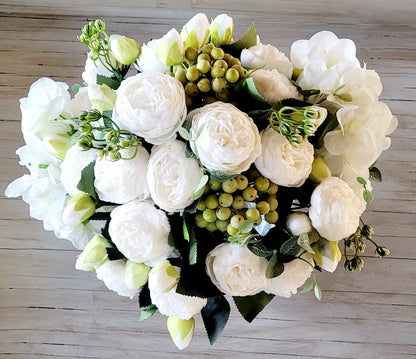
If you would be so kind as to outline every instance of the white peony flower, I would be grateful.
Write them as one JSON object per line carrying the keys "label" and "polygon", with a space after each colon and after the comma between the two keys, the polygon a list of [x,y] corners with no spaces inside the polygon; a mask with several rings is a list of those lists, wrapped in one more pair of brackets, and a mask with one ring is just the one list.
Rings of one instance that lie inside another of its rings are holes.
{"label": "white peony flower", "polygon": [[291,234],[295,236],[297,236],[303,233],[309,233],[312,229],[312,227],[311,222],[309,218],[305,213],[301,212],[295,212],[288,215],[286,222],[286,227]]}
{"label": "white peony flower", "polygon": [[94,149],[84,150],[78,145],[74,145],[69,149],[67,150],[66,155],[61,165],[61,181],[66,191],[72,196],[81,191],[77,187],[77,186],[81,178],[81,173],[84,168],[92,162],[96,160],[97,154]]}
{"label": "white peony flower", "polygon": [[148,142],[152,144],[160,144],[168,142],[174,138],[178,129],[183,123],[186,117],[186,111],[185,94],[183,86],[177,79],[168,75],[157,73],[141,73],[124,80],[117,91],[117,97],[113,114],[113,119],[121,128],[126,129],[145,139]]}
{"label": "white peony flower", "polygon": [[210,25],[207,16],[203,13],[198,13],[189,20],[184,26],[180,34],[183,40],[185,48],[190,47],[194,47],[198,49],[205,45],[207,42],[210,34],[209,29]]}
{"label": "white peony flower", "polygon": [[271,45],[266,45],[259,43],[247,49],[243,49],[241,53],[240,58],[242,66],[247,67],[253,69],[257,69],[263,66],[265,70],[272,70],[274,69],[285,76],[289,79],[292,77],[293,66],[292,62],[288,59],[284,53],[280,51],[275,47]]}
{"label": "white peony flower", "polygon": [[297,293],[297,289],[305,283],[305,282],[310,276],[313,270],[313,262],[311,254],[306,253],[302,255],[302,258],[309,262],[309,264],[304,261],[300,259],[296,259],[290,262],[284,264],[284,271],[278,276],[274,278],[267,279],[267,284],[264,289],[265,292],[268,293],[283,297],[288,298]]}
{"label": "white peony flower", "polygon": [[149,155],[146,148],[139,146],[136,155],[132,158],[137,148],[123,149],[120,153],[124,159],[114,161],[105,156],[101,159],[97,159],[94,169],[95,178],[94,182],[94,186],[97,192],[99,198],[103,201],[120,204],[126,203],[135,199],[143,200],[149,198],[150,194],[148,189],[146,177]]}
{"label": "white peony flower", "polygon": [[169,73],[169,66],[166,65],[161,61],[157,58],[156,52],[159,45],[162,39],[155,39],[148,42],[142,46],[142,51],[140,57],[136,61],[135,65],[139,71],[153,73],[151,72],[164,73]]}
{"label": "white peony flower", "polygon": [[185,145],[182,141],[175,141],[155,147],[152,150],[149,161],[147,175],[147,180],[152,199],[160,207],[168,212],[179,212],[185,208],[193,202],[193,195],[197,189],[200,181],[201,172],[198,161],[194,158],[187,158],[185,154]]}
{"label": "white peony flower", "polygon": [[283,186],[298,187],[302,185],[308,177],[312,169],[312,165],[314,157],[314,151],[313,147],[307,140],[295,146],[290,144],[286,137],[275,131],[273,128],[269,127],[261,133],[262,153],[255,162],[256,167],[262,175],[268,178],[275,183]]}
{"label": "white peony flower", "polygon": [[111,220],[109,226],[109,232],[112,240],[120,251],[128,259],[134,262],[144,263],[148,265],[154,266],[166,259],[171,251],[171,248],[168,243],[168,237],[170,230],[170,226],[166,214],[161,210],[156,209],[153,204],[137,200],[133,200],[116,208],[111,212]]}
{"label": "white peony flower", "polygon": [[220,102],[216,102],[212,104],[204,106],[201,110],[196,112],[192,118],[192,124],[190,132],[191,138],[191,146],[193,151],[198,154],[201,163],[211,171],[220,171],[232,174],[240,173],[248,169],[250,166],[260,154],[261,150],[261,145],[260,136],[257,127],[251,118],[231,104]]}
{"label": "white peony flower", "polygon": [[[95,60],[95,61],[90,58],[90,53],[88,53],[84,71],[82,74],[82,78],[88,85],[93,84],[97,84],[97,75],[101,75],[105,77],[109,77],[109,78],[113,77],[113,73],[104,66],[99,59]],[[117,62],[115,58],[109,53],[109,58],[112,66],[115,67],[117,66]],[[120,68],[123,65],[119,64]]]}
{"label": "white peony flower", "polygon": [[276,70],[267,70],[261,69],[256,71],[251,74],[251,78],[253,79],[255,86],[260,95],[270,104],[274,104],[285,99],[293,98],[296,99],[302,99],[301,95],[299,94],[297,89],[287,77]]}
{"label": "white peony flower", "polygon": [[267,265],[267,259],[255,255],[245,246],[235,243],[223,243],[212,250],[206,257],[206,270],[212,281],[217,287],[220,290],[226,294],[234,296],[242,296],[253,295],[260,292],[266,284],[266,280],[265,273]]}
{"label": "white peony flower", "polygon": [[321,182],[315,189],[311,197],[311,205],[309,211],[309,216],[313,226],[319,233],[323,237],[330,241],[338,241],[354,233],[359,225],[359,220],[362,213],[362,205],[360,200],[346,182],[337,177],[328,177]]}
{"label": "white peony flower", "polygon": [[138,292],[137,288],[130,289],[124,281],[124,278],[126,265],[124,260],[116,260],[112,261],[108,261],[103,264],[96,269],[97,278],[103,281],[107,288],[118,293],[120,296],[124,296],[132,298],[139,293]]}

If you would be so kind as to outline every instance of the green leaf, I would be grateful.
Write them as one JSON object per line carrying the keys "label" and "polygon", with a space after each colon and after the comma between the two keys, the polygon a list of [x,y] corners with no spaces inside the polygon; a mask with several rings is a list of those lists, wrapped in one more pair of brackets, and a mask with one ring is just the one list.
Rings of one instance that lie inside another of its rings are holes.
{"label": "green leaf", "polygon": [[322,292],[320,287],[317,282],[316,284],[315,282],[314,291],[315,297],[319,300],[323,299],[322,298]]}
{"label": "green leaf", "polygon": [[189,242],[190,241],[190,237],[189,233],[185,219],[185,218],[184,216],[183,225],[183,235],[185,240]]}
{"label": "green leaf", "polygon": [[272,294],[268,294],[263,291],[255,295],[240,297],[237,296],[233,297],[235,303],[239,311],[245,320],[251,323],[255,318],[265,307],[273,298],[275,296]]}
{"label": "green leaf", "polygon": [[274,251],[268,250],[264,245],[261,240],[257,240],[259,241],[252,242],[247,245],[247,247],[251,252],[260,257],[262,257],[264,258],[272,256],[274,253]]}
{"label": "green leaf", "polygon": [[307,251],[312,254],[315,254],[315,252],[310,245],[308,233],[303,233],[299,235],[297,242],[299,245],[299,246],[303,248]]}
{"label": "green leaf", "polygon": [[322,125],[320,125],[318,129],[315,133],[311,140],[316,148],[322,148],[324,144],[324,138],[327,133],[333,130],[339,125],[338,120],[335,114],[329,113],[328,113],[326,118]]}
{"label": "green leaf", "polygon": [[82,86],[80,84],[76,83],[74,84],[73,84],[71,88],[75,95],[76,94],[77,94],[79,90]]}
{"label": "green leaf", "polygon": [[238,229],[239,229],[239,233],[248,233],[253,229],[254,223],[252,221],[248,220],[244,220],[240,225]]}
{"label": "green leaf", "polygon": [[151,304],[153,305],[151,305],[145,309],[141,311],[139,321],[142,321],[151,317],[158,309],[155,305]]}
{"label": "green leaf", "polygon": [[174,241],[174,239],[171,231],[168,236],[168,244],[172,247],[174,247],[175,246]]}
{"label": "green leaf", "polygon": [[310,291],[314,286],[314,282],[312,281],[306,285],[301,291],[301,293],[306,293]]}
{"label": "green leaf", "polygon": [[178,131],[181,137],[184,139],[188,141],[190,140],[190,134],[184,127],[180,127]]}
{"label": "green leaf", "polygon": [[227,52],[230,52],[235,54],[239,54],[243,49],[252,47],[253,46],[257,44],[257,35],[256,30],[254,24],[251,24],[251,25],[244,35],[237,41],[229,45],[225,45],[221,47]]}
{"label": "green leaf", "polygon": [[106,221],[110,219],[111,213],[112,212],[95,212],[95,213],[87,219],[92,220],[104,220]]}
{"label": "green leaf", "polygon": [[252,96],[256,101],[267,104],[267,102],[261,95],[256,88],[254,82],[253,78],[249,77],[246,80],[247,89],[250,96]]}
{"label": "green leaf", "polygon": [[201,197],[204,192],[206,183],[210,180],[209,179],[208,175],[202,175],[197,189],[193,195],[193,200],[195,200]]}
{"label": "green leaf", "polygon": [[185,154],[186,158],[197,158],[195,154],[189,146],[189,144],[188,144],[185,149]]}
{"label": "green leaf", "polygon": [[346,93],[343,94],[337,95],[336,95],[338,98],[345,102],[352,102],[353,100],[352,96],[350,94]]}
{"label": "green leaf", "polygon": [[381,172],[378,168],[373,166],[373,167],[370,168],[370,179],[377,182],[382,182],[382,176]]}
{"label": "green leaf", "polygon": [[364,186],[365,186],[367,182],[364,178],[360,177],[357,177],[356,179],[358,183],[359,183]]}
{"label": "green leaf", "polygon": [[206,124],[205,123],[199,128],[198,129],[196,136],[195,141],[199,138],[202,132],[205,127]]}
{"label": "green leaf", "polygon": [[332,252],[332,248],[328,240],[322,237],[319,237],[317,243],[317,250],[321,256],[328,258],[332,258],[333,253]]}
{"label": "green leaf", "polygon": [[121,83],[119,81],[115,80],[112,78],[97,74],[97,79],[96,81],[97,85],[103,85],[105,84],[111,88],[111,89],[116,90],[118,89]]}
{"label": "green leaf", "polygon": [[228,302],[223,295],[218,297],[212,297],[207,299],[207,303],[203,309],[201,310],[201,314],[208,337],[211,345],[213,345],[217,339],[218,339],[226,325],[230,314],[230,306]]}
{"label": "green leaf", "polygon": [[98,196],[95,190],[94,183],[95,178],[94,171],[95,161],[93,161],[84,168],[81,172],[81,178],[79,182],[78,183],[77,188],[81,191],[86,193],[98,201]]}
{"label": "green leaf", "polygon": [[274,278],[278,276],[283,273],[284,269],[284,264],[279,262],[278,261],[277,254],[274,254],[269,261],[267,266],[266,269],[266,278]]}
{"label": "green leaf", "polygon": [[369,204],[370,203],[374,200],[374,196],[373,196],[372,192],[371,192],[367,190],[366,189],[363,193],[363,197],[365,201],[365,202]]}
{"label": "green leaf", "polygon": [[210,172],[211,175],[211,179],[216,182],[223,182],[229,179],[235,178],[239,174],[229,174],[224,172],[218,171],[214,171]]}
{"label": "green leaf", "polygon": [[298,243],[298,236],[293,236],[295,237],[292,237],[283,243],[280,248],[280,253],[284,255],[289,255],[296,256],[298,253],[301,247],[300,246]]}
{"label": "green leaf", "polygon": [[194,232],[195,231],[191,230],[190,242],[189,255],[189,264],[191,265],[196,264],[197,260],[197,243]]}

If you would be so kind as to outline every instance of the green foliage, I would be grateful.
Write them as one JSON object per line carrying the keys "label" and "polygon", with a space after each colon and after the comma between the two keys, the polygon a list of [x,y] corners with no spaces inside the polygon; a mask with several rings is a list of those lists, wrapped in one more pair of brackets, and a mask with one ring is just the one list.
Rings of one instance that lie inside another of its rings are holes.
{"label": "green foliage", "polygon": [[211,179],[216,182],[221,182],[221,183],[227,180],[234,178],[238,176],[238,174],[229,174],[224,172],[218,171],[211,171],[210,174],[211,174],[210,179]]}
{"label": "green foliage", "polygon": [[283,273],[284,269],[284,264],[279,262],[278,263],[278,259],[277,254],[274,254],[268,262],[268,264],[266,268],[266,278],[274,278],[278,276]]}
{"label": "green foliage", "polygon": [[97,74],[97,78],[96,81],[98,85],[104,85],[104,84],[111,88],[111,89],[116,90],[118,89],[121,83],[122,82],[112,79],[114,78],[107,77],[103,75]]}
{"label": "green foliage", "polygon": [[373,167],[370,168],[370,179],[377,182],[382,182],[382,176],[381,172],[378,168],[373,166]]}
{"label": "green foliage", "polygon": [[254,82],[253,78],[249,77],[245,80],[247,86],[247,90],[250,95],[251,96],[257,101],[261,103],[267,103],[267,102],[261,95],[256,88]]}
{"label": "green foliage", "polygon": [[88,194],[89,195],[97,201],[98,201],[98,196],[95,189],[94,184],[95,176],[94,171],[95,161],[93,161],[84,168],[81,172],[81,178],[77,185],[77,189]]}
{"label": "green foliage", "polygon": [[216,297],[208,298],[207,303],[203,309],[201,310],[201,314],[208,337],[212,346],[221,334],[227,323],[230,313],[230,306],[228,302],[223,295]]}
{"label": "green foliage", "polygon": [[239,57],[240,54],[243,49],[249,48],[257,44],[257,35],[256,31],[255,26],[256,25],[252,24],[251,25],[246,32],[240,39],[233,43],[229,45],[223,45],[222,48],[227,52],[235,56]]}
{"label": "green foliage", "polygon": [[309,237],[307,233],[303,233],[298,236],[298,240],[297,241],[298,245],[307,251],[312,254],[316,253],[315,252],[310,245]]}
{"label": "green foliage", "polygon": [[274,252],[266,248],[261,240],[258,240],[248,243],[247,248],[256,255],[264,258],[273,256]]}
{"label": "green foliage", "polygon": [[263,291],[255,295],[242,297],[236,296],[233,297],[235,303],[240,313],[247,322],[252,322],[255,318],[275,296],[272,294],[268,294]]}
{"label": "green foliage", "polygon": [[301,246],[298,243],[298,236],[293,236],[295,237],[292,237],[283,243],[280,248],[280,253],[284,255],[287,255],[296,256],[300,250]]}
{"label": "green foliage", "polygon": [[148,307],[144,309],[141,311],[139,321],[142,321],[151,317],[158,309],[155,305],[154,305],[153,304]]}

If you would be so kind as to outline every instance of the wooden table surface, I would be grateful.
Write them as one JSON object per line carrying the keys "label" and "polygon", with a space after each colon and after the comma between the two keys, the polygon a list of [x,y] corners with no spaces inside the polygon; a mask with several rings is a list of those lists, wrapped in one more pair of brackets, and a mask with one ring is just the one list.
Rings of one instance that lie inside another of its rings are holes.
{"label": "wooden table surface", "polygon": [[[0,234],[0,358],[166,358],[170,357],[215,358],[416,358],[416,128],[416,6],[414,1],[233,1],[179,1],[172,3],[161,1],[126,1],[117,6],[108,1],[72,1],[64,7],[60,1],[0,1]],[[377,239],[391,249],[391,256],[383,260],[373,257],[368,250],[363,271],[349,274],[340,266],[333,275],[324,273],[318,277],[323,290],[323,299],[319,303],[311,293],[299,294],[289,299],[275,298],[252,324],[245,323],[234,307],[229,322],[221,338],[211,348],[203,328],[202,320],[198,317],[195,339],[183,353],[176,350],[167,332],[164,317],[159,315],[140,323],[138,304],[107,290],[92,274],[75,270],[74,265],[78,253],[68,241],[56,239],[52,233],[44,231],[41,223],[30,218],[28,206],[19,199],[6,198],[3,194],[8,183],[26,172],[19,164],[15,152],[23,143],[20,127],[19,99],[26,96],[30,84],[40,77],[45,76],[72,84],[79,82],[86,56],[84,46],[75,40],[80,28],[88,20],[103,16],[111,32],[123,34],[142,42],[162,35],[172,27],[179,29],[193,14],[202,10],[212,17],[224,11],[234,17],[238,37],[253,20],[264,43],[271,43],[287,53],[292,42],[302,38],[308,38],[317,31],[327,29],[357,42],[358,58],[380,74],[384,87],[381,99],[387,103],[399,120],[399,127],[392,136],[392,148],[381,156],[377,166],[383,171],[383,183],[374,185],[375,201],[368,208],[364,218],[374,225]]]}

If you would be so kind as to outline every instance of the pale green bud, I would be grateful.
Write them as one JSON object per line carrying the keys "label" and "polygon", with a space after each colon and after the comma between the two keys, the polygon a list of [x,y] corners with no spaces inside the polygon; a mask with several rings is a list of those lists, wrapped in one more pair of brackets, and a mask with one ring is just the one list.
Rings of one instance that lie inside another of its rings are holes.
{"label": "pale green bud", "polygon": [[180,35],[175,29],[171,29],[168,33],[163,36],[157,49],[157,58],[163,63],[168,66],[173,66],[178,65],[182,63],[184,59],[184,53],[185,53],[183,41]]}
{"label": "pale green bud", "polygon": [[58,158],[62,160],[64,159],[67,151],[71,146],[68,142],[69,142],[70,136],[66,134],[61,134],[57,133],[52,135],[46,136],[42,139],[42,142],[45,148],[49,153]]}
{"label": "pale green bud", "polygon": [[157,293],[165,293],[171,290],[178,283],[179,279],[179,274],[177,270],[172,266],[168,260],[166,260],[161,263],[150,270],[149,275],[149,289]]}
{"label": "pale green bud", "polygon": [[119,62],[124,65],[129,65],[133,63],[139,56],[141,52],[141,48],[139,44],[133,39],[120,35],[110,35],[110,42],[111,52],[115,59]]}
{"label": "pale green bud", "polygon": [[233,35],[234,27],[233,19],[229,16],[225,14],[220,14],[213,20],[210,26],[211,42],[216,46],[230,44],[232,40]]}
{"label": "pale green bud", "polygon": [[316,242],[311,245],[311,246],[314,251],[313,257],[317,265],[323,269],[329,272],[334,272],[340,260],[342,255],[339,249],[337,241],[329,241],[325,239],[321,238]]}
{"label": "pale green bud", "polygon": [[195,322],[194,318],[187,320],[183,320],[176,316],[170,316],[167,321],[167,327],[173,341],[178,349],[182,350],[187,347],[190,343],[192,339],[194,334]]}
{"label": "pale green bud", "polygon": [[93,201],[89,195],[85,193],[81,192],[73,196],[68,202],[63,212],[63,221],[65,224],[73,226],[78,225],[86,220],[90,217],[95,213],[95,205]]}
{"label": "pale green bud", "polygon": [[128,260],[126,263],[125,275],[124,280],[128,288],[132,289],[137,288],[141,288],[147,283],[149,271],[152,268],[142,263],[138,263]]}
{"label": "pale green bud", "polygon": [[108,261],[107,249],[112,247],[106,238],[100,235],[96,235],[87,244],[82,252],[78,257],[76,263],[76,269],[86,271],[93,271],[99,267],[103,264]]}
{"label": "pale green bud", "polygon": [[188,21],[181,31],[181,36],[184,42],[185,48],[192,47],[199,49],[207,43],[210,33],[209,28],[210,26],[209,21],[206,15],[202,13],[198,13]]}
{"label": "pale green bud", "polygon": [[312,181],[316,183],[320,183],[326,178],[331,176],[331,172],[327,164],[323,158],[318,156],[316,156],[312,164],[312,170],[309,176],[309,177]]}
{"label": "pale green bud", "polygon": [[92,105],[96,109],[102,113],[105,111],[112,110],[114,106],[116,99],[116,92],[109,87],[107,84],[99,85],[92,84],[88,86],[88,96]]}

